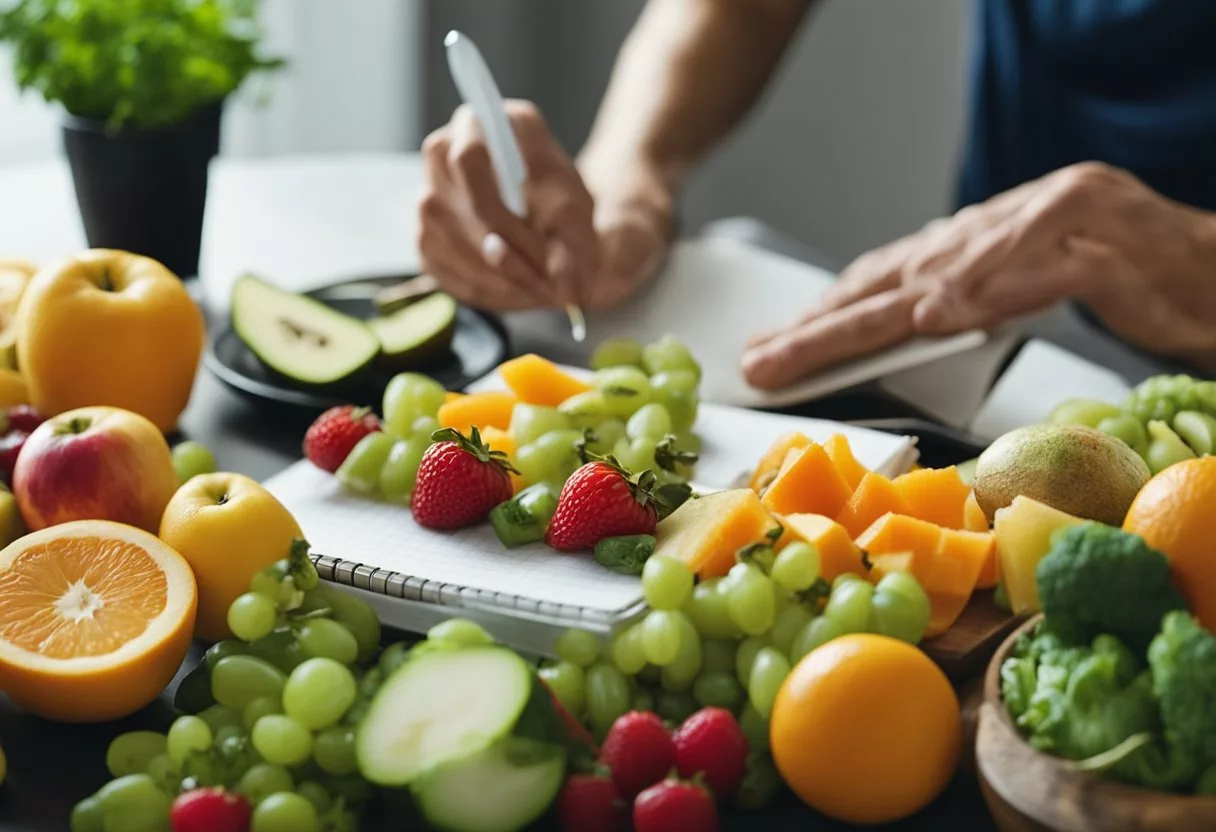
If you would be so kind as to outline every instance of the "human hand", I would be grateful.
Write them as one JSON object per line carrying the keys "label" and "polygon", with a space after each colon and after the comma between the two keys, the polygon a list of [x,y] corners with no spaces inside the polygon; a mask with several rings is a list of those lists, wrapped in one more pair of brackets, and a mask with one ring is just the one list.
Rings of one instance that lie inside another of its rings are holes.
{"label": "human hand", "polygon": [[741,360],[747,382],[760,389],[776,389],[824,367],[901,342],[915,335],[941,336],[978,328],[987,329],[1015,317],[1040,311],[1070,298],[1086,303],[1115,334],[1140,347],[1208,369],[1216,367],[1216,216],[1165,199],[1128,173],[1096,162],[1067,167],[928,225],[920,231],[861,256],[845,270],[820,305],[787,327],[752,338]]}
{"label": "human hand", "polygon": [[422,146],[426,184],[420,200],[418,243],[423,269],[435,278],[442,289],[467,305],[498,310],[551,307],[581,302],[582,287],[593,279],[598,267],[599,245],[592,223],[593,202],[573,162],[550,132],[537,108],[530,101],[507,101],[507,113],[521,149],[528,175],[524,188],[527,217],[516,217],[504,205],[479,123],[469,106],[459,107],[448,124],[428,136]]}

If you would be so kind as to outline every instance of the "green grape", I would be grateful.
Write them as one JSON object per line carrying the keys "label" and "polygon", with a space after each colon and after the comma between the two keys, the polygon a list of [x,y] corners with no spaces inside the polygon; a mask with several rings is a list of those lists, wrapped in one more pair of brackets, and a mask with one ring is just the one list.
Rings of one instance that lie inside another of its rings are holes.
{"label": "green grape", "polygon": [[378,488],[382,496],[389,500],[404,501],[412,494],[423,456],[432,443],[429,434],[417,433],[403,439],[397,439],[393,444],[379,472]]}
{"label": "green grape", "polygon": [[658,610],[676,610],[686,603],[693,591],[693,575],[684,563],[673,558],[660,556],[649,558],[644,565],[641,577],[643,597],[652,608]]}
{"label": "green grape", "polygon": [[1078,425],[1093,428],[1105,419],[1118,416],[1122,413],[1120,407],[1102,401],[1083,399],[1069,399],[1062,402],[1053,409],[1046,419],[1046,423],[1054,425]]}
{"label": "green grape", "polygon": [[354,664],[358,654],[358,643],[347,628],[329,618],[317,618],[304,621],[300,626],[296,636],[303,654],[310,658],[329,658],[344,664]]}
{"label": "green grape", "polygon": [[872,602],[871,629],[875,632],[915,644],[919,643],[928,627],[931,615],[931,603],[926,593],[915,578],[905,573],[894,572],[883,577],[875,587]]}
{"label": "green grape", "polygon": [[870,618],[870,609],[874,586],[861,579],[842,583],[833,590],[823,611],[823,616],[833,619],[848,633],[857,633],[865,631]]}
{"label": "green grape", "polygon": [[[668,372],[661,372],[651,376],[652,390],[652,401],[663,405],[669,414],[672,430],[678,433],[686,432],[695,421],[699,403],[697,388],[698,380],[696,374],[686,370],[676,370]],[[681,450],[691,450],[695,452],[700,448],[688,448],[680,445]]]}
{"label": "green grape", "polygon": [[356,770],[355,745],[355,733],[350,727],[334,726],[321,731],[313,738],[312,755],[318,767],[327,774],[336,775],[352,774]]}
{"label": "green grape", "polygon": [[426,416],[435,417],[446,398],[446,392],[440,384],[429,377],[416,373],[400,373],[391,378],[384,391],[382,409],[386,429],[398,437],[407,437],[411,435],[414,423],[419,417]]}
{"label": "green grape", "polygon": [[273,629],[278,615],[274,602],[264,595],[248,591],[233,600],[227,612],[227,622],[234,635],[241,640],[251,642],[268,635]]}
{"label": "green grape", "polygon": [[177,718],[170,727],[166,737],[166,750],[173,762],[180,765],[191,752],[198,751],[205,751],[210,748],[213,740],[213,733],[207,722],[196,716],[183,716]]}
{"label": "green grape", "polygon": [[265,763],[257,763],[249,768],[241,777],[237,785],[237,790],[247,798],[251,804],[257,804],[272,794],[292,791],[294,787],[293,779],[289,771],[282,766]]}
{"label": "green grape", "polygon": [[319,820],[315,808],[305,797],[291,792],[280,792],[267,797],[254,808],[250,830],[254,832],[319,832]]}
{"label": "green grape", "polygon": [[536,440],[533,445],[541,456],[542,463],[550,471],[556,472],[563,479],[580,466],[581,462],[575,445],[583,438],[581,432],[575,430],[549,431]]}
{"label": "green grape", "polygon": [[395,642],[384,649],[378,660],[378,668],[383,678],[387,679],[397,669],[409,658],[409,648],[404,642]]}
{"label": "green grape", "polygon": [[592,353],[590,364],[593,370],[601,370],[613,367],[624,366],[640,366],[642,361],[643,345],[634,339],[624,338],[610,338],[600,343]]}
{"label": "green grape", "polygon": [[660,400],[667,410],[671,420],[672,429],[682,440],[676,444],[678,449],[699,453],[700,441],[695,441],[695,447],[686,446],[683,441],[695,423],[699,412],[700,399],[697,393],[688,391],[672,391]]}
{"label": "green grape", "polygon": [[587,631],[576,628],[571,628],[564,631],[557,640],[555,647],[556,654],[559,658],[583,668],[589,667],[599,658],[601,647],[600,639],[595,635]]}
{"label": "green grape", "polygon": [[70,832],[105,832],[105,816],[99,801],[95,795],[80,801],[74,806],[70,816],[69,824]]}
{"label": "green grape", "polygon": [[334,474],[343,486],[357,493],[370,495],[378,492],[380,473],[396,440],[393,434],[383,431],[376,431],[365,436],[357,443]]}
{"label": "green grape", "polygon": [[432,627],[427,633],[428,640],[441,641],[446,641],[459,646],[478,646],[491,645],[495,643],[493,637],[480,625],[470,620],[461,618],[450,618]]}
{"label": "green grape", "polygon": [[677,613],[667,610],[655,610],[647,614],[640,624],[640,641],[643,652],[648,663],[661,667],[675,661],[681,649],[680,630],[676,620]]}
{"label": "green grape", "polygon": [[642,406],[629,419],[626,426],[626,435],[631,439],[649,439],[656,443],[672,432],[672,420],[666,408],[661,404],[652,402]]}
{"label": "green grape", "polygon": [[287,680],[282,693],[283,712],[310,730],[320,730],[338,722],[357,697],[357,685],[354,677],[348,668],[332,659],[314,658],[304,662],[295,669]]}
{"label": "green grape", "polygon": [[558,406],[559,413],[568,419],[570,424],[579,429],[591,427],[612,415],[622,416],[627,414],[616,413],[609,407],[605,397],[599,390],[591,390],[576,394],[567,399]]}
{"label": "green grape", "polygon": [[242,711],[242,726],[249,732],[261,717],[269,715],[282,713],[281,700],[277,697],[261,697],[250,702]]}
{"label": "green grape", "polygon": [[179,786],[181,779],[174,764],[166,752],[151,759],[147,765],[145,771],[157,784],[159,788],[167,793],[174,793]]}
{"label": "green grape", "polygon": [[693,683],[693,695],[697,702],[703,706],[712,707],[722,707],[733,711],[743,699],[744,691],[732,672],[711,671],[700,674]]}
{"label": "green grape", "polygon": [[702,440],[698,435],[690,431],[679,431],[676,435],[675,446],[676,450],[699,454],[702,452]]}
{"label": "green grape", "polygon": [[767,719],[771,714],[772,707],[780,688],[791,669],[790,660],[774,647],[765,647],[758,652],[752,667],[747,687],[750,703],[760,715]]}
{"label": "green grape", "polygon": [[539,451],[535,444],[526,444],[517,447],[513,461],[522,478],[530,485],[546,482],[559,482],[563,480],[559,472],[548,468],[548,460],[543,452]]}
{"label": "green grape", "polygon": [[595,425],[593,429],[593,441],[588,443],[589,450],[601,454],[605,454],[611,451],[619,440],[626,437],[626,426],[624,422],[618,419],[613,418],[604,420]]}
{"label": "green grape", "polygon": [[1216,415],[1216,381],[1196,381],[1194,389],[1198,403],[1199,409],[1212,415]]}
{"label": "green grape", "polygon": [[670,335],[665,335],[657,341],[645,346],[643,350],[642,366],[650,375],[678,370],[683,370],[693,373],[699,382],[702,370],[686,345]]}
{"label": "green grape", "polygon": [[773,625],[775,614],[774,595],[771,582],[758,567],[749,563],[737,563],[729,572],[726,580],[729,585],[727,590],[727,609],[732,620],[745,634],[754,636],[767,632]]}
{"label": "green grape", "polygon": [[767,752],[769,748],[769,721],[766,717],[761,715],[749,701],[741,709],[738,721],[741,729],[748,741],[749,748],[754,752]]}
{"label": "green grape", "polygon": [[647,655],[643,645],[642,629],[640,623],[630,626],[619,632],[613,640],[610,649],[610,655],[613,665],[627,676],[635,676],[647,663]]}
{"label": "green grape", "polygon": [[179,443],[172,448],[172,463],[180,485],[195,476],[211,473],[217,471],[217,464],[214,456],[210,450],[200,442],[190,440]]}
{"label": "green grape", "polygon": [[105,818],[105,829],[135,829],[156,819],[158,815],[167,819],[171,806],[170,798],[160,789],[149,775],[140,773],[129,775],[110,781],[97,792],[95,797]]}
{"label": "green grape", "polygon": [[288,629],[282,629],[273,632],[249,644],[249,655],[263,660],[285,673],[289,673],[304,659],[303,652],[294,634]]}
{"label": "green grape", "polygon": [[571,420],[555,408],[545,406],[522,403],[518,403],[513,408],[510,422],[509,431],[517,447],[534,442],[546,433],[571,429],[572,425]]}
{"label": "green grape", "polygon": [[133,731],[118,735],[108,746],[105,760],[107,769],[112,777],[120,777],[145,771],[152,759],[167,752],[167,740],[165,734],[149,731]]}
{"label": "green grape", "polygon": [[677,612],[670,613],[679,629],[679,651],[674,661],[660,669],[660,683],[665,690],[681,692],[689,690],[702,668],[703,656],[700,636],[687,616]]}
{"label": "green grape", "polygon": [[195,714],[207,724],[214,734],[226,726],[242,726],[241,711],[236,709],[220,705],[215,705]]}
{"label": "green grape", "polygon": [[655,704],[655,710],[663,720],[675,724],[681,723],[697,711],[697,703],[690,691],[679,691],[663,690],[658,693]]}
{"label": "green grape", "polygon": [[227,639],[215,643],[204,653],[204,662],[208,671],[213,671],[217,662],[224,657],[232,655],[244,655],[248,653],[248,644],[236,639]]}
{"label": "green grape", "polygon": [[650,712],[655,710],[655,701],[651,693],[644,689],[640,689],[634,693],[631,707],[633,711]]}
{"label": "green grape", "polygon": [[539,678],[545,683],[570,714],[581,715],[585,708],[585,674],[582,666],[564,660],[542,667],[538,672]]}
{"label": "green grape", "polygon": [[770,576],[776,584],[789,591],[800,592],[811,587],[820,575],[820,558],[818,550],[812,545],[802,541],[794,541],[786,546],[777,554],[770,572]]}
{"label": "green grape", "polygon": [[597,372],[593,381],[594,387],[600,394],[608,415],[626,419],[650,401],[652,389],[648,374],[637,367],[612,367]]}
{"label": "green grape", "polygon": [[281,695],[287,678],[279,669],[264,660],[251,656],[234,655],[223,658],[215,666],[212,672],[212,694],[218,703],[240,711],[254,699],[262,697],[277,697]]}
{"label": "green grape", "polygon": [[1189,410],[1179,412],[1175,417],[1173,423],[1173,429],[1197,455],[1211,455],[1216,448],[1216,417],[1200,411]]}
{"label": "green grape", "polygon": [[1123,414],[1102,420],[1096,425],[1096,429],[1121,440],[1142,455],[1147,451],[1148,437],[1142,422],[1130,415]]}
{"label": "green grape", "polygon": [[798,662],[807,654],[817,647],[849,632],[835,619],[820,615],[812,620],[795,639],[790,649],[790,658],[792,662]]}
{"label": "green grape", "polygon": [[1155,474],[1176,463],[1195,458],[1195,454],[1169,426],[1165,421],[1153,420],[1148,423],[1147,430],[1151,439],[1145,459],[1151,472]]}
{"label": "green grape", "polygon": [[631,698],[628,680],[620,671],[610,664],[598,662],[586,670],[585,687],[586,710],[592,725],[599,737],[605,735],[614,721],[628,710]]}
{"label": "green grape", "polygon": [[837,576],[831,583],[831,588],[834,592],[839,587],[846,583],[854,581],[859,581],[863,580],[860,575],[852,572],[844,572]]}
{"label": "green grape", "polygon": [[327,584],[321,583],[308,591],[303,604],[300,609],[305,612],[326,608],[331,610],[333,619],[349,629],[355,637],[359,647],[359,661],[368,661],[379,653],[381,633],[380,621],[375,611],[368,603],[357,597]]}
{"label": "green grape", "polygon": [[313,738],[308,728],[303,724],[289,716],[273,714],[261,717],[250,733],[255,750],[268,762],[286,766],[299,765],[308,759],[312,750]]}
{"label": "green grape", "polygon": [[685,610],[694,623],[699,632],[707,638],[720,639],[736,639],[740,632],[729,613],[726,589],[722,585],[722,578],[710,578],[695,585]]}
{"label": "green grape", "polygon": [[663,371],[653,374],[650,379],[652,387],[657,399],[670,392],[676,391],[695,394],[698,389],[699,381],[698,374],[693,371],[681,369]]}
{"label": "green grape", "polygon": [[813,616],[806,608],[799,604],[793,604],[788,607],[777,617],[770,634],[771,639],[774,647],[786,654],[790,652],[796,638],[810,622]]}
{"label": "green grape", "polygon": [[732,640],[702,639],[703,672],[723,672],[734,673],[736,664],[737,643]]}
{"label": "green grape", "polygon": [[761,649],[772,645],[771,638],[767,635],[761,636],[750,636],[739,643],[736,653],[735,673],[737,678],[745,687],[750,679],[751,670],[757,655]]}
{"label": "green grape", "polygon": [[619,460],[626,469],[632,473],[639,473],[646,470],[654,470],[657,466],[655,459],[656,443],[649,439],[641,438],[629,441],[628,450]]}
{"label": "green grape", "polygon": [[429,415],[423,415],[416,418],[411,426],[411,435],[420,436],[430,439],[435,432],[441,428],[437,418]]}
{"label": "green grape", "polygon": [[300,783],[295,789],[296,793],[310,802],[319,815],[325,814],[333,805],[333,801],[328,791],[319,782],[308,780]]}

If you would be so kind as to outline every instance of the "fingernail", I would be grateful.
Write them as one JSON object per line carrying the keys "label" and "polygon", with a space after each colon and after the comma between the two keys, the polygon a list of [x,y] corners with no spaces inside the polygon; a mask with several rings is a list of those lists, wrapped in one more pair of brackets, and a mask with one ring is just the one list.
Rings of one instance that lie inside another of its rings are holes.
{"label": "fingernail", "polygon": [[496,233],[492,232],[483,237],[481,249],[483,257],[490,266],[495,267],[499,267],[506,252],[506,244],[504,239]]}

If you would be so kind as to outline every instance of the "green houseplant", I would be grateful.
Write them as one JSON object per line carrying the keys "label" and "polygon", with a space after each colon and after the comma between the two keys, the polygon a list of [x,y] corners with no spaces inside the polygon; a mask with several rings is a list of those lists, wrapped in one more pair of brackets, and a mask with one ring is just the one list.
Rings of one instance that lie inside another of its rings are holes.
{"label": "green houseplant", "polygon": [[0,0],[0,43],[12,46],[14,77],[20,89],[35,92],[63,109],[63,140],[90,246],[120,248],[155,257],[182,277],[197,272],[209,161],[218,153],[222,103],[253,74],[280,67],[282,60],[260,54],[261,30],[257,22],[258,0]]}

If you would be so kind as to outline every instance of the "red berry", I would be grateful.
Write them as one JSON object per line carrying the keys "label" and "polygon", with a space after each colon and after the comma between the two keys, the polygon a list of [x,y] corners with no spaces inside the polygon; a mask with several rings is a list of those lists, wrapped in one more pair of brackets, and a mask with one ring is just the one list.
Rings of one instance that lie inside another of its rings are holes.
{"label": "red berry", "polygon": [[671,737],[658,715],[652,712],[634,711],[623,715],[614,722],[601,746],[600,762],[609,768],[618,790],[624,798],[631,799],[644,789],[666,777],[675,766],[675,747]]}
{"label": "red berry", "polygon": [[35,408],[29,405],[18,405],[7,409],[6,415],[10,430],[18,430],[32,433],[36,427],[46,421],[46,417]]}
{"label": "red berry", "polygon": [[381,429],[381,424],[377,416],[368,408],[358,408],[352,405],[344,405],[331,408],[320,415],[307,430],[303,443],[303,450],[306,457],[318,467],[330,473],[335,473],[357,443],[366,436]]}
{"label": "red berry", "polygon": [[566,781],[557,801],[557,815],[562,832],[617,832],[627,827],[625,806],[612,780],[607,777],[595,774],[572,774]]}
{"label": "red berry", "polygon": [[490,450],[482,441],[476,428],[472,428],[468,438],[453,429],[435,432],[442,438],[425,451],[419,467],[410,506],[415,520],[424,527],[440,530],[451,530],[466,527],[483,521],[495,506],[512,498],[514,490],[509,474],[513,469],[502,452]]}
{"label": "red berry", "polygon": [[171,819],[173,832],[246,832],[250,829],[252,809],[247,799],[241,795],[227,791],[221,787],[199,788],[183,793],[176,798],[172,806]]}
{"label": "red berry", "polygon": [[686,719],[673,735],[676,754],[676,766],[681,777],[690,778],[700,773],[708,786],[718,798],[728,798],[736,792],[745,775],[749,749],[746,736],[733,715],[723,708],[706,707]]}
{"label": "red berry", "polygon": [[570,551],[590,549],[602,539],[615,536],[654,533],[657,522],[657,509],[653,492],[654,474],[649,471],[643,472],[634,483],[626,472],[609,459],[587,462],[572,474],[563,487],[545,539],[548,545],[559,550]]}
{"label": "red berry", "polygon": [[695,782],[673,779],[668,779],[649,787],[638,795],[633,806],[633,820],[635,832],[717,832],[719,825],[717,810],[713,797],[706,788]]}
{"label": "red berry", "polygon": [[19,454],[29,436],[29,432],[14,429],[0,437],[0,473],[3,477],[5,482],[11,483],[14,468]]}

